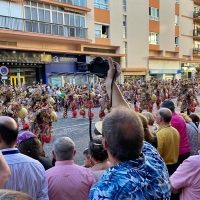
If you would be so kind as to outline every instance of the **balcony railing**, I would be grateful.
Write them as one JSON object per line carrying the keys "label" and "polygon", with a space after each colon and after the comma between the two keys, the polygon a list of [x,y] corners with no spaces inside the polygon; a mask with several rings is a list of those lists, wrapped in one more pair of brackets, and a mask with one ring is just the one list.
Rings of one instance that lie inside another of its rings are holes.
{"label": "balcony railing", "polygon": [[94,2],[94,6],[95,8],[99,8],[104,10],[108,10],[108,4],[106,4]]}
{"label": "balcony railing", "polygon": [[193,36],[200,36],[200,28],[196,29],[193,29]]}
{"label": "balcony railing", "polygon": [[64,3],[71,4],[77,6],[86,7],[86,0],[55,0],[55,1]]}
{"label": "balcony railing", "polygon": [[193,48],[193,54],[200,54],[200,48]]}
{"label": "balcony railing", "polygon": [[50,23],[38,21],[23,19],[11,17],[3,16],[0,15],[0,29],[17,30],[17,31],[30,32],[34,33],[45,34],[61,36],[69,37],[82,38],[86,38],[87,32],[87,28],[78,27],[68,26],[67,25]]}
{"label": "balcony railing", "polygon": [[155,16],[153,16],[149,15],[149,18],[150,20],[159,21],[159,17]]}
{"label": "balcony railing", "polygon": [[200,17],[200,11],[194,11],[193,14],[193,18],[195,18]]}

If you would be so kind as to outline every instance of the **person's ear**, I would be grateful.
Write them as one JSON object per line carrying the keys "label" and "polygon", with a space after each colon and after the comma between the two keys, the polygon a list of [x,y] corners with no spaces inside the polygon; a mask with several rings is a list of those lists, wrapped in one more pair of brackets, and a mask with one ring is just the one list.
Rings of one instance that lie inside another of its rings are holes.
{"label": "person's ear", "polygon": [[102,144],[105,150],[106,149],[107,151],[108,147],[108,144],[104,137],[102,137]]}
{"label": "person's ear", "polygon": [[56,160],[56,156],[54,151],[52,151],[52,155],[55,160]]}

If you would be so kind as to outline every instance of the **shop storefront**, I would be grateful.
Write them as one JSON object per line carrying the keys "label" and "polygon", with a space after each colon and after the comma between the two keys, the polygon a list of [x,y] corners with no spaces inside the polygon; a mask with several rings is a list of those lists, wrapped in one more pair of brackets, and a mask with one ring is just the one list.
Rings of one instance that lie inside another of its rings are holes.
{"label": "shop storefront", "polygon": [[140,80],[141,81],[146,79],[146,74],[148,70],[147,68],[122,68],[122,82],[126,82],[132,80],[136,81]]}
{"label": "shop storefront", "polygon": [[180,61],[174,60],[149,60],[149,78],[151,79],[168,80],[172,80],[177,78],[178,80],[181,76],[180,65]]}
{"label": "shop storefront", "polygon": [[87,71],[82,70],[84,71],[77,70],[77,63],[88,63],[88,59],[90,62],[90,57],[85,55],[80,55],[60,54],[52,54],[52,62],[48,64],[45,65],[46,82],[51,84],[53,86],[57,85],[61,87],[65,84],[63,83],[68,83],[78,85],[82,85],[86,82],[88,83],[94,84],[97,79],[97,77],[93,75],[88,75],[88,73],[84,73]]}
{"label": "shop storefront", "polygon": [[153,69],[149,71],[149,74],[151,78],[153,78],[161,80],[172,80],[176,78],[177,74],[180,74],[181,72],[180,70],[170,69]]}
{"label": "shop storefront", "polygon": [[4,79],[6,84],[18,85],[18,78],[17,73],[19,73],[21,83],[25,83],[27,85],[31,85],[34,83],[41,82],[45,83],[45,75],[44,77],[45,63],[46,63],[51,59],[51,55],[49,54],[44,54],[32,52],[19,51],[15,51],[1,50],[0,53],[0,66],[5,66],[8,68],[9,72],[7,76],[5,78],[7,79]]}

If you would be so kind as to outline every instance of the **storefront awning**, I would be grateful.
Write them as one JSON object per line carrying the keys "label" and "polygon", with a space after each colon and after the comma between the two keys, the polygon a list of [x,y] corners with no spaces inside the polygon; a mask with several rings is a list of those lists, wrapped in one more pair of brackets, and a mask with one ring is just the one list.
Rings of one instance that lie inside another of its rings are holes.
{"label": "storefront awning", "polygon": [[145,72],[149,70],[148,68],[122,68],[122,72]]}
{"label": "storefront awning", "polygon": [[69,72],[61,73],[53,72],[49,74],[46,74],[50,77],[55,76],[82,76],[80,77],[87,76],[93,76],[93,74],[89,72],[80,72],[72,73],[74,72]]}

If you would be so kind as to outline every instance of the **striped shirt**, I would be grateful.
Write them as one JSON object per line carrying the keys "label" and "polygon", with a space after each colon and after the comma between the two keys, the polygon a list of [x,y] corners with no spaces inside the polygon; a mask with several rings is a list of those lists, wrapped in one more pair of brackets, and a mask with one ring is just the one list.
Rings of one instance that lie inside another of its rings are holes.
{"label": "striped shirt", "polygon": [[25,155],[20,153],[16,148],[10,148],[8,149],[4,149],[3,148],[2,153],[10,168],[11,174],[11,175],[7,180],[3,188],[4,189],[9,189],[18,191],[26,193],[35,200],[49,200],[48,195],[48,183],[46,177],[44,168],[40,162],[39,164],[39,161],[33,159]]}

